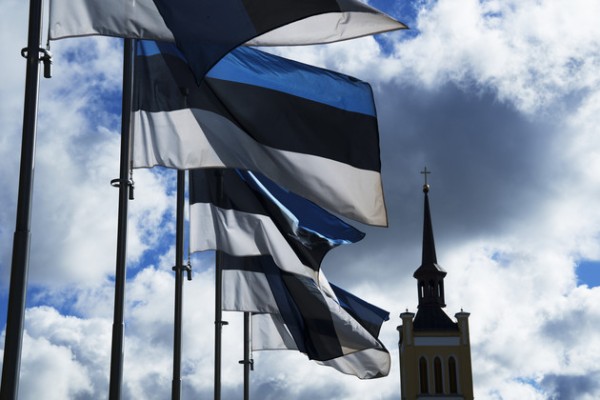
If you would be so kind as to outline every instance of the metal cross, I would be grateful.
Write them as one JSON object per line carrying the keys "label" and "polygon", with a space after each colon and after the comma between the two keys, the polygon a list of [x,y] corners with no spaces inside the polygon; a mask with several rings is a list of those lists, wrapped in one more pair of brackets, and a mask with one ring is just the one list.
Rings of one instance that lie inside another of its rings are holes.
{"label": "metal cross", "polygon": [[428,171],[426,166],[425,166],[423,171],[420,171],[420,173],[424,175],[425,183],[425,185],[429,184],[427,182],[427,175],[431,173],[431,171]]}

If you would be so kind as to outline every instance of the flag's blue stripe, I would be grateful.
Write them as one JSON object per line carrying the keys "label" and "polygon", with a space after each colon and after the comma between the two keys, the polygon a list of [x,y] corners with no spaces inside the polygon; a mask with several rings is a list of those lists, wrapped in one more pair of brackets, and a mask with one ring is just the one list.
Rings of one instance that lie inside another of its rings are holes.
{"label": "flag's blue stripe", "polygon": [[[231,52],[209,71],[207,77],[251,85],[278,91],[345,110],[372,116],[376,115],[371,89],[368,84],[351,77],[324,69],[304,64],[247,47],[240,47]],[[151,41],[140,41],[138,48],[138,54],[147,57],[159,54],[169,54],[185,60],[184,56],[175,45],[168,43],[159,43]],[[314,87],[328,87],[327,91],[315,90]]]}
{"label": "flag's blue stripe", "polygon": [[375,337],[377,337],[381,326],[383,322],[389,320],[389,312],[371,304],[347,291],[338,287],[334,284],[330,284],[339,302],[340,306],[346,310],[352,316]]}
{"label": "flag's blue stripe", "polygon": [[170,43],[166,43],[147,40],[140,40],[136,43],[138,44],[136,54],[140,56],[144,56],[149,57],[155,55],[166,54],[170,54],[179,57],[185,61],[185,57],[181,51],[174,45]]}
{"label": "flag's blue stripe", "polygon": [[239,170],[240,174],[250,187],[266,196],[281,205],[281,210],[299,221],[299,225],[309,231],[321,237],[325,238],[334,246],[342,244],[354,243],[363,239],[365,234],[318,206],[302,197],[291,192],[278,185],[260,173],[244,171]]}
{"label": "flag's blue stripe", "polygon": [[[207,77],[243,83],[275,90],[349,111],[375,116],[375,109],[370,86],[366,83],[345,75],[290,60],[254,49],[246,47],[239,47],[225,57],[208,72]],[[315,87],[329,87],[327,91],[314,90]]]}

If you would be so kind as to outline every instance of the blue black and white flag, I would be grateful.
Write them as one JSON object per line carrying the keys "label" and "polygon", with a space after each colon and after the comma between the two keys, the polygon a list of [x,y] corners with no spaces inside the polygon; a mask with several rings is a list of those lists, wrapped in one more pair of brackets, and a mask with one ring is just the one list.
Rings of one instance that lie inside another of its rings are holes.
{"label": "blue black and white flag", "polygon": [[247,47],[238,48],[221,60],[209,73],[204,81],[198,86],[183,57],[174,45],[155,42],[140,42],[136,64],[136,96],[134,102],[133,166],[150,167],[157,165],[181,169],[216,167],[239,168],[261,172],[277,183],[333,212],[372,225],[387,225],[387,220],[380,174],[381,167],[377,119],[372,92],[369,85],[352,77],[300,63]]}
{"label": "blue black and white flag", "polygon": [[322,270],[316,279],[287,272],[278,267],[271,256],[235,257],[226,254],[222,256],[223,279],[223,310],[252,312],[252,350],[298,350],[319,363],[363,379],[368,379],[386,376],[389,372],[391,362],[389,353],[378,337],[382,323],[389,318],[389,313],[337,287],[328,283]]}
{"label": "blue black and white flag", "polygon": [[240,256],[271,255],[283,270],[310,277],[316,277],[322,260],[329,250],[340,245],[360,241],[365,235],[343,221],[312,203],[282,188],[260,174],[232,169],[200,169],[190,171],[190,251],[221,250],[232,255]]}
{"label": "blue black and white flag", "polygon": [[407,28],[403,24],[357,0],[275,0],[259,1],[237,0],[50,0],[50,39],[79,36],[101,35],[167,41],[175,41],[189,59],[199,80],[222,57],[234,48],[246,43],[256,45],[296,45],[328,43],[388,31]]}

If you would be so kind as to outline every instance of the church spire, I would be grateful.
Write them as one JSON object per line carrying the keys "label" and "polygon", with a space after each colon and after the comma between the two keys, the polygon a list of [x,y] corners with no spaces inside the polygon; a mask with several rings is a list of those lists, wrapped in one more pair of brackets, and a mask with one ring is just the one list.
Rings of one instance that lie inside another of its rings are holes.
{"label": "church spire", "polygon": [[[431,219],[428,194],[429,190],[429,185],[426,183],[423,185],[424,199],[424,214],[423,233],[422,256],[422,264],[436,264],[437,260]],[[430,173],[425,166],[423,173]],[[426,177],[425,182],[427,182]]]}
{"label": "church spire", "polygon": [[444,284],[443,279],[447,274],[437,263],[433,232],[428,195],[430,187],[427,182],[427,175],[431,173],[426,167],[421,173],[425,176],[425,184],[423,185],[424,199],[424,214],[423,233],[422,256],[422,265],[413,273],[418,282],[419,298],[419,308],[424,306],[445,307],[444,290]]}

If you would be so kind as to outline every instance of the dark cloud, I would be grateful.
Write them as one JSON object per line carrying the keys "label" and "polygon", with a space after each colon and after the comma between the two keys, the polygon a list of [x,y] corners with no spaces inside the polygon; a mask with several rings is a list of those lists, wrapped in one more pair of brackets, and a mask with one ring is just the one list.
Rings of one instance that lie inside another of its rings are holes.
{"label": "dark cloud", "polygon": [[[469,239],[507,233],[526,216],[531,215],[542,201],[549,196],[557,169],[553,156],[553,126],[528,118],[509,105],[498,101],[493,93],[480,91],[468,92],[452,84],[448,84],[438,90],[428,91],[409,86],[387,86],[378,90],[376,94],[381,135],[382,171],[390,223],[387,229],[356,225],[368,234],[363,242],[334,251],[326,262],[336,267],[325,267],[332,281],[351,281],[364,278],[364,264],[369,263],[369,275],[374,278],[384,278],[392,273],[411,274],[420,264],[420,251],[423,211],[422,176],[419,172],[426,166],[433,172],[429,177],[432,214],[438,256]],[[442,257],[439,261],[443,267],[444,261]]]}
{"label": "dark cloud", "polygon": [[585,375],[570,375],[550,374],[545,376],[541,382],[541,387],[551,394],[548,400],[569,400],[580,399],[587,395],[590,398],[600,398],[600,371],[596,371]]}
{"label": "dark cloud", "polygon": [[587,334],[592,335],[597,334],[597,327],[600,326],[600,316],[592,310],[581,309],[577,310],[573,310],[550,319],[540,326],[539,331],[539,336],[546,336],[566,346],[572,343],[577,343],[581,337]]}

